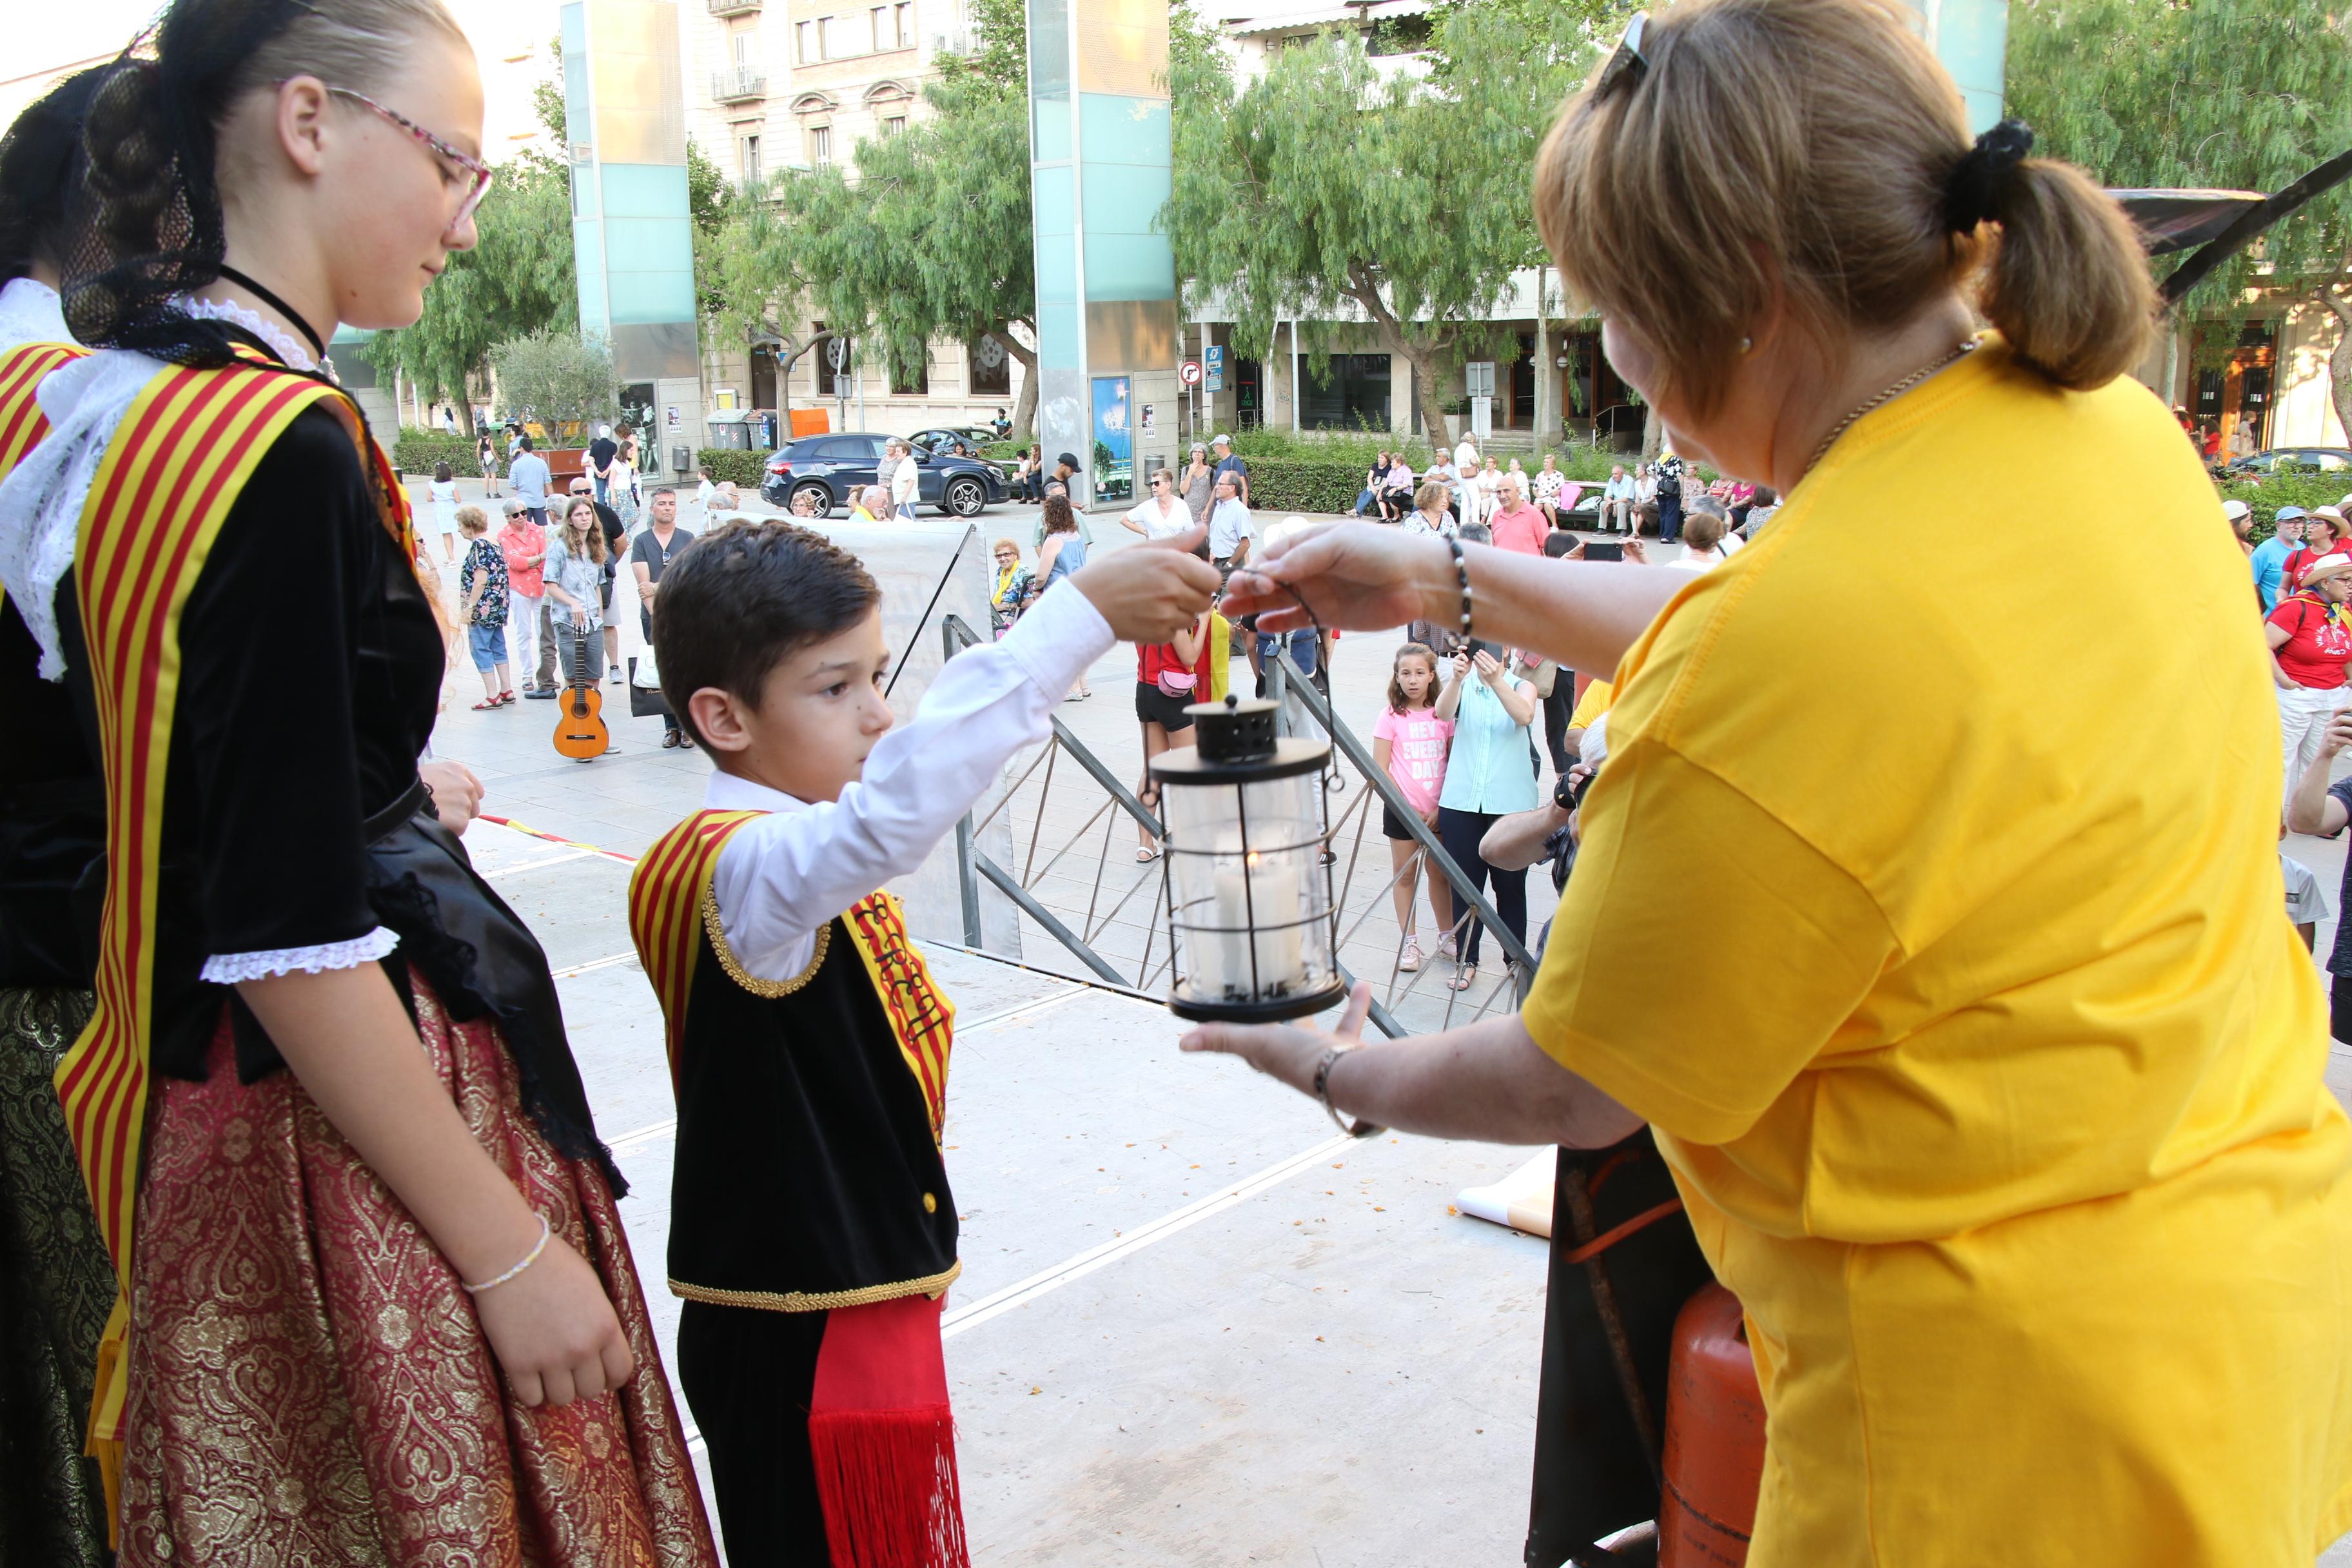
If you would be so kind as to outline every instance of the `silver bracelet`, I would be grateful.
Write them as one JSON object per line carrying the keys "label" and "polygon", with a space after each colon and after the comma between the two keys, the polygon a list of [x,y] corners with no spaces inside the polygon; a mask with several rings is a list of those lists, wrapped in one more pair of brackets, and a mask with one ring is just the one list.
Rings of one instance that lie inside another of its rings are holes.
{"label": "silver bracelet", "polygon": [[1347,1048],[1335,1046],[1328,1048],[1318,1062],[1313,1079],[1314,1093],[1334,1123],[1343,1134],[1353,1135],[1354,1130],[1335,1108],[1329,1095],[1328,1079],[1335,1064],[1346,1052]]}
{"label": "silver bracelet", "polygon": [[542,1214],[540,1217],[541,1232],[537,1241],[521,1259],[503,1273],[487,1281],[478,1284],[460,1281],[464,1289],[470,1294],[478,1295],[508,1282],[524,1271],[535,1262],[548,1245],[551,1233],[551,1226],[547,1217]]}

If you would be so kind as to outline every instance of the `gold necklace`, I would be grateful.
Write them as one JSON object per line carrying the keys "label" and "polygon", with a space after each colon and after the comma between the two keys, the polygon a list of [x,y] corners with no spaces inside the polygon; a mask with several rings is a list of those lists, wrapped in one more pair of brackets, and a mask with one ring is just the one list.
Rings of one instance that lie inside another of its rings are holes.
{"label": "gold necklace", "polygon": [[1978,347],[1978,340],[1973,337],[1962,342],[1940,359],[1912,373],[1864,403],[1846,415],[1822,439],[1813,452],[1807,465],[1808,473],[1816,468],[1836,440],[1861,417],[1906,393],[1930,376],[1956,363]]}

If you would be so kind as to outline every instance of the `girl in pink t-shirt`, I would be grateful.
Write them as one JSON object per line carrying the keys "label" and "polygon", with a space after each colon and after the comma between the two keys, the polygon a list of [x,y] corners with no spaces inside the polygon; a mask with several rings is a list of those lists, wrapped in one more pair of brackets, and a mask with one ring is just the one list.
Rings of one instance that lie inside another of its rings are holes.
{"label": "girl in pink t-shirt", "polygon": [[[1439,687],[1436,655],[1425,645],[1412,641],[1397,648],[1386,707],[1374,726],[1374,761],[1387,773],[1426,826],[1434,825],[1454,724],[1435,715]],[[1416,938],[1412,902],[1413,883],[1424,868],[1414,864],[1424,853],[1407,824],[1391,808],[1383,807],[1383,832],[1391,842],[1393,900],[1404,940],[1397,968],[1404,972],[1417,971],[1425,958]],[[1441,935],[1441,952],[1452,944],[1449,890],[1433,873],[1428,876],[1430,905]]]}

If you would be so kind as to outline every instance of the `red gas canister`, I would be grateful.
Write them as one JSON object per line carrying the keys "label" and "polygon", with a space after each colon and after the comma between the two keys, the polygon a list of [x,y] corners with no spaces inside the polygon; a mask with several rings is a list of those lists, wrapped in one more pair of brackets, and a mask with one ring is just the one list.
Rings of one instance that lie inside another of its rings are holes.
{"label": "red gas canister", "polygon": [[1664,1489],[1658,1523],[1659,1568],[1736,1568],[1746,1562],[1766,1451],[1766,1417],[1738,1298],[1719,1285],[1711,1283],[1696,1292],[1680,1311],[1675,1328],[1664,1442]]}

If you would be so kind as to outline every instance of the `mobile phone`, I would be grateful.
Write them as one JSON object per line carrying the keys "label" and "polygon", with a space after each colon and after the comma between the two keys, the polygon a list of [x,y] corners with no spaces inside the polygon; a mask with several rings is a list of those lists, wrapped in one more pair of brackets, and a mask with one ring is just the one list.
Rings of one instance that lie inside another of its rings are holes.
{"label": "mobile phone", "polygon": [[1585,542],[1583,559],[1589,562],[1622,562],[1624,558],[1624,545],[1622,541],[1611,541],[1590,540]]}

